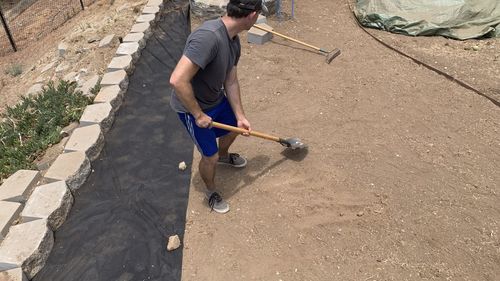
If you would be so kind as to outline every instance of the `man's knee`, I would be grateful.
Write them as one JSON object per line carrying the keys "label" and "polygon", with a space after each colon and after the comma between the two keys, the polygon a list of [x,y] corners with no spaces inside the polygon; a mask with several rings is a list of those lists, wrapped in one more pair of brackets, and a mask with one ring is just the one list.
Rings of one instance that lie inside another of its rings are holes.
{"label": "man's knee", "polygon": [[207,164],[208,165],[216,165],[219,158],[218,152],[213,155],[208,157],[209,156],[202,156],[202,157],[201,161]]}

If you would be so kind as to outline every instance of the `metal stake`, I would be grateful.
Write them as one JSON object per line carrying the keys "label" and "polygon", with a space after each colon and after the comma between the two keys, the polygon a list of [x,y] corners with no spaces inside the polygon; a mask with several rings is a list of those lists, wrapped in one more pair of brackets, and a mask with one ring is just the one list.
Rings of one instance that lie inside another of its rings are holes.
{"label": "metal stake", "polygon": [[12,47],[15,53],[16,51],[17,53],[17,48],[11,33],[6,21],[5,16],[4,18],[3,12],[0,6],[0,17],[3,25],[8,37]]}

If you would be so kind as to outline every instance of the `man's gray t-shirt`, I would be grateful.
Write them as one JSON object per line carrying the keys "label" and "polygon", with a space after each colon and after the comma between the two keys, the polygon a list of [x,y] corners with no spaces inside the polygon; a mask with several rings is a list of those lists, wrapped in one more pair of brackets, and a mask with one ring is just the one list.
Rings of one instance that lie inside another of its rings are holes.
{"label": "man's gray t-shirt", "polygon": [[[233,67],[237,65],[241,52],[241,47],[238,35],[231,39],[221,18],[213,20],[206,21],[188,37],[183,54],[201,68],[193,78],[191,82],[194,92],[195,97],[199,104],[202,110],[206,111],[212,109],[220,103],[225,95],[223,86],[227,76]],[[170,103],[172,108],[178,112],[187,112],[173,90]]]}

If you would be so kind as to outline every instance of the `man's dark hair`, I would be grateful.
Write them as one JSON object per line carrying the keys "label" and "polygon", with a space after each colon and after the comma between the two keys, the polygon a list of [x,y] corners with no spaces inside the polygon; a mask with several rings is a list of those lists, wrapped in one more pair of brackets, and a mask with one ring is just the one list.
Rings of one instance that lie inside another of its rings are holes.
{"label": "man's dark hair", "polygon": [[230,0],[228,4],[227,5],[227,13],[229,17],[238,18],[242,18],[248,16],[251,12],[255,11],[260,12],[262,9],[262,0]]}

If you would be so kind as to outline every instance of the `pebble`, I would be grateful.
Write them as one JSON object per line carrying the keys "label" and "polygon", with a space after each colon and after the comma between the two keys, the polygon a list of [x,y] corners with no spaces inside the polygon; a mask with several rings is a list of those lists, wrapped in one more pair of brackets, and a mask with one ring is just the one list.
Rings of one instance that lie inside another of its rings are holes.
{"label": "pebble", "polygon": [[478,51],[479,50],[479,46],[476,45],[471,48],[475,51]]}
{"label": "pebble", "polygon": [[174,236],[170,236],[168,241],[167,248],[168,251],[172,251],[175,250],[180,247],[180,240],[178,236],[179,235],[172,235]]}
{"label": "pebble", "polygon": [[182,171],[186,170],[187,166],[185,162],[183,161],[179,163],[178,168],[178,169]]}
{"label": "pebble", "polygon": [[365,212],[361,211],[356,214],[359,218],[360,217],[364,215],[364,213]]}

